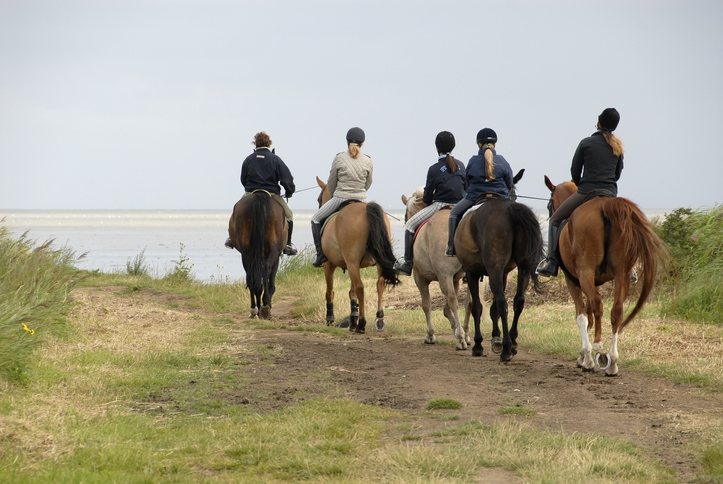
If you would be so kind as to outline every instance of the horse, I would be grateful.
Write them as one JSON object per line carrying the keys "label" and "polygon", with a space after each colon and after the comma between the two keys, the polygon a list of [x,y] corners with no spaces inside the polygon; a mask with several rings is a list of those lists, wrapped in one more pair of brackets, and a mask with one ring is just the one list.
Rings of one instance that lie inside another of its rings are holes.
{"label": "horse", "polygon": [[[395,286],[400,282],[393,267],[395,259],[391,242],[391,228],[389,220],[382,208],[376,203],[353,202],[343,206],[339,212],[327,219],[321,239],[322,249],[327,260],[324,264],[326,287],[327,325],[334,323],[334,274],[337,266],[348,272],[351,282],[349,293],[350,302],[349,331],[364,334],[366,325],[364,287],[360,272],[361,268],[377,265],[377,309],[374,327],[381,332],[386,326],[383,308],[383,295],[387,285]],[[316,176],[317,183],[321,190],[318,200],[319,208],[331,198],[326,184]]]}
{"label": "horse", "polygon": [[246,284],[250,294],[251,304],[250,319],[270,319],[271,300],[275,290],[275,279],[279,264],[280,256],[286,244],[288,233],[287,225],[283,207],[272,199],[268,191],[256,190],[251,195],[243,197],[235,204],[229,222],[229,235],[233,247],[241,253],[243,266],[246,273]]}
{"label": "horse", "polygon": [[[444,209],[437,212],[419,227],[415,239],[413,257],[413,276],[421,296],[423,309],[427,324],[427,334],[424,340],[425,344],[436,344],[436,338],[431,316],[431,302],[429,286],[432,281],[438,281],[439,287],[445,298],[444,315],[449,321],[456,340],[456,350],[465,350],[471,342],[468,333],[468,326],[464,329],[460,322],[458,310],[458,298],[460,282],[464,275],[461,265],[456,257],[446,257],[444,253],[448,238],[448,223],[450,210]],[[406,207],[405,221],[425,206],[422,197],[423,187],[417,190],[408,198],[402,194],[402,201]]]}
{"label": "horse", "polygon": [[[490,194],[482,194],[484,202],[461,220],[458,226],[454,241],[456,254],[465,272],[472,300],[471,311],[475,326],[473,356],[483,356],[480,322],[482,307],[479,291],[480,283],[487,275],[493,299],[490,309],[490,317],[493,323],[492,340],[492,352],[499,353],[501,362],[509,362],[517,350],[518,322],[524,307],[526,290],[542,255],[543,243],[539,222],[530,208],[513,200]],[[505,295],[508,274],[516,267],[518,271],[516,291],[513,302],[513,324],[508,327],[508,305]],[[502,338],[499,329],[498,320],[502,321]]]}
{"label": "horse", "polygon": [[[606,372],[606,376],[616,376],[619,370],[618,335],[638,314],[647,300],[653,288],[659,262],[664,261],[667,252],[664,244],[654,231],[651,224],[637,205],[628,199],[620,197],[600,197],[587,201],[576,208],[560,232],[558,245],[561,267],[565,276],[566,284],[575,304],[576,320],[580,333],[582,344],[577,364],[585,371],[592,371],[595,367]],[[604,351],[602,343],[602,325],[603,303],[597,287],[614,280],[614,300],[610,315],[612,332],[609,354]],[[630,284],[630,273],[638,260],[642,266],[644,279],[638,300],[630,313],[623,320],[623,304],[628,295]],[[548,208],[550,216],[565,199],[577,191],[577,187],[571,180],[555,186],[546,175],[545,184],[551,192]],[[595,327],[594,340],[591,346],[588,334],[594,322]],[[596,355],[594,364],[590,351],[595,351]],[[583,300],[583,293],[588,301],[586,306]]]}

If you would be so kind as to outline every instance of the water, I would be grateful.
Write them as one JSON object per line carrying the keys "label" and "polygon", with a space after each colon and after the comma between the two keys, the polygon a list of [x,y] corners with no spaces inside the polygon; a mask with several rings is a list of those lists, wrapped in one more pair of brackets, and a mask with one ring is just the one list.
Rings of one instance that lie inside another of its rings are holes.
{"label": "water", "polygon": [[[117,211],[105,210],[83,211],[33,211],[29,210],[7,211],[0,210],[0,217],[16,238],[26,232],[28,237],[41,243],[53,238],[55,247],[67,246],[79,255],[87,253],[76,265],[82,269],[125,273],[127,264],[144,251],[145,262],[150,267],[152,275],[159,277],[173,271],[183,255],[192,266],[192,274],[197,280],[205,282],[241,280],[244,276],[240,253],[227,249],[222,245],[228,236],[229,211],[208,210],[186,211]],[[309,223],[314,210],[296,210],[293,240],[299,250],[314,246]],[[403,253],[403,211],[389,211],[395,253],[400,257]],[[547,230],[547,210],[534,210],[545,235]],[[671,210],[655,209],[644,211],[648,217],[663,216]]]}

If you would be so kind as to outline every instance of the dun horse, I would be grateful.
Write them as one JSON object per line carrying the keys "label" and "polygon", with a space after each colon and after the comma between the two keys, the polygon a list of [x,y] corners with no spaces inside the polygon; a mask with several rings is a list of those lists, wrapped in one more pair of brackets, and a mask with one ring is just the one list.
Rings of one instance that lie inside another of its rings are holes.
{"label": "dun horse", "polygon": [[[483,356],[482,344],[483,339],[480,329],[480,320],[482,309],[479,288],[484,276],[488,276],[493,299],[490,309],[490,317],[493,323],[492,340],[493,351],[500,354],[500,361],[508,362],[517,351],[518,321],[524,307],[526,289],[541,257],[543,245],[539,222],[530,208],[512,200],[500,197],[490,197],[474,211],[461,220],[455,236],[455,252],[465,271],[472,300],[471,310],[475,326],[473,356]],[[508,274],[516,267],[518,271],[516,292],[513,303],[514,315],[512,325],[508,327],[508,305],[505,295]],[[498,320],[502,321],[502,337],[499,330]]]}
{"label": "dun horse", "polygon": [[[459,350],[465,350],[471,342],[468,333],[468,326],[463,328],[460,322],[458,307],[458,297],[461,279],[465,275],[461,265],[456,257],[445,257],[445,250],[448,238],[448,223],[450,210],[445,209],[437,212],[418,228],[413,253],[413,276],[421,296],[422,306],[427,321],[427,334],[423,342],[430,344],[437,343],[431,316],[431,302],[429,286],[432,281],[438,281],[439,287],[446,300],[443,312],[445,316],[449,321],[457,342],[455,347]],[[408,198],[402,194],[402,201],[407,208],[406,215],[407,220],[426,205],[422,201],[423,188],[419,188]],[[464,322],[468,324],[467,317]]]}
{"label": "dun horse", "polygon": [[[658,264],[666,252],[664,245],[639,207],[629,200],[621,197],[591,199],[576,208],[560,232],[558,248],[567,286],[575,304],[576,318],[582,341],[578,365],[585,370],[604,369],[609,377],[617,375],[619,356],[617,346],[618,335],[641,310],[652,290],[656,276]],[[603,303],[597,287],[609,281],[614,281],[614,300],[611,312],[612,334],[609,355],[604,352],[602,342],[602,325]],[[637,260],[641,263],[644,279],[639,297],[632,311],[623,320],[623,304],[628,295],[630,284],[630,274]],[[578,191],[575,183],[567,181],[555,186],[546,175],[545,184],[552,193],[548,207],[551,215],[567,197]],[[591,346],[588,333],[594,323],[595,329],[594,341]],[[595,364],[591,356],[591,349],[596,352]],[[587,307],[583,300],[583,293],[587,299]]]}
{"label": "dun horse", "polygon": [[[366,325],[364,284],[361,278],[361,268],[377,265],[377,306],[375,329],[383,330],[385,326],[383,307],[383,296],[387,284],[394,286],[400,282],[393,268],[395,258],[391,243],[391,229],[389,221],[381,207],[376,203],[353,202],[343,207],[339,212],[328,219],[321,239],[322,249],[327,259],[324,265],[327,310],[326,319],[328,326],[334,322],[334,272],[337,267],[347,270],[351,281],[349,294],[351,310],[349,330],[364,334]],[[326,184],[317,177],[317,183],[322,190],[318,200],[320,208],[331,196]]]}
{"label": "dun horse", "polygon": [[287,226],[284,211],[280,204],[274,201],[268,192],[259,190],[248,196],[244,197],[235,204],[229,223],[229,236],[235,249],[241,253],[243,266],[246,273],[246,284],[250,293],[251,305],[250,318],[270,319],[271,300],[275,290],[275,279],[279,264],[279,259],[287,240]]}

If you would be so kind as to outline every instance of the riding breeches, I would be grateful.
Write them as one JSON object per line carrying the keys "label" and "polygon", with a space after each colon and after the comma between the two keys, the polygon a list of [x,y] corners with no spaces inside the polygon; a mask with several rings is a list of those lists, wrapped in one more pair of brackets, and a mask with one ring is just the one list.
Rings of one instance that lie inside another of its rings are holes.
{"label": "riding breeches", "polygon": [[462,217],[467,210],[474,205],[474,201],[464,198],[457,203],[451,211],[450,218],[456,218],[460,221]]}
{"label": "riding breeches", "polygon": [[328,217],[336,211],[343,202],[348,200],[343,198],[337,197],[332,197],[332,198],[322,205],[322,206],[312,217],[311,222],[316,224],[320,224]]}
{"label": "riding breeches", "polygon": [[[279,203],[280,203],[284,211],[286,217],[289,221],[293,221],[293,213],[284,199],[284,198],[279,195],[274,193],[270,193],[271,197]],[[252,194],[254,192],[245,192],[244,197]]]}
{"label": "riding breeches", "polygon": [[576,192],[566,199],[555,211],[551,216],[549,221],[550,225],[557,227],[562,223],[562,221],[570,217],[575,208],[582,204],[587,195]]}
{"label": "riding breeches", "polygon": [[422,223],[444,207],[448,206],[453,204],[442,202],[433,202],[433,203],[423,208],[410,218],[409,218],[405,224],[405,229],[413,234]]}

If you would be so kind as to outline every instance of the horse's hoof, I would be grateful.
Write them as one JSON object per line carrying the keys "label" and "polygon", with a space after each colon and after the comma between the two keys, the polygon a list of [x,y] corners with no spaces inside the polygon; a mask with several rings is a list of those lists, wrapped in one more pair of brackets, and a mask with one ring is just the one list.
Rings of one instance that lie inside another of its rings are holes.
{"label": "horse's hoof", "polygon": [[595,365],[598,370],[608,370],[611,365],[611,358],[605,353],[597,353],[595,357]]}
{"label": "horse's hoof", "polygon": [[511,354],[514,355],[512,356],[517,355],[517,344],[515,343],[514,342],[511,348]]}
{"label": "horse's hoof", "polygon": [[[351,325],[350,324],[349,318],[344,318],[338,325],[338,327],[343,328],[347,328]],[[333,321],[332,322],[333,324]]]}
{"label": "horse's hoof", "polygon": [[500,355],[500,362],[503,363],[508,363],[510,362],[512,358],[512,354],[504,354],[504,353]]}
{"label": "horse's hoof", "polygon": [[424,344],[436,344],[436,336],[434,335],[427,335],[424,340]]}
{"label": "horse's hoof", "polygon": [[360,327],[358,327],[353,331],[359,334],[365,334],[365,329]]}
{"label": "horse's hoof", "polygon": [[383,318],[377,318],[376,320],[375,318],[374,326],[375,330],[380,331],[384,331],[386,326],[385,319]]}
{"label": "horse's hoof", "polygon": [[491,345],[492,352],[495,354],[499,354],[503,352],[502,338],[498,336],[496,336],[492,338]]}
{"label": "horse's hoof", "polygon": [[483,356],[483,349],[480,347],[475,347],[472,352],[472,356],[476,357],[480,357]]}

